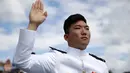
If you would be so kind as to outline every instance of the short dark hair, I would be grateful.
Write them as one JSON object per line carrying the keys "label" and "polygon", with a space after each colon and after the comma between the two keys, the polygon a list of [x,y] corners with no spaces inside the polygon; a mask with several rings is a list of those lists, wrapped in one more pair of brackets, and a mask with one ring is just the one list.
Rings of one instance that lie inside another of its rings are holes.
{"label": "short dark hair", "polygon": [[64,28],[65,35],[66,34],[70,33],[69,32],[69,28],[72,27],[70,26],[80,20],[84,21],[86,24],[86,20],[84,16],[80,14],[75,14],[71,15],[65,20],[63,28]]}

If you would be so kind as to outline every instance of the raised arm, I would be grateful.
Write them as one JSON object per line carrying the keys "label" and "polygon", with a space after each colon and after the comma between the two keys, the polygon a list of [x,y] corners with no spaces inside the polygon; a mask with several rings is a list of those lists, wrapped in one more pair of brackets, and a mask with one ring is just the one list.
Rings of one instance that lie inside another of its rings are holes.
{"label": "raised arm", "polygon": [[47,12],[45,11],[44,13],[44,8],[42,2],[39,0],[36,1],[36,2],[32,4],[32,6],[29,16],[29,24],[27,29],[21,29],[20,31],[19,40],[17,45],[16,50],[13,61],[13,64],[17,67],[29,73],[46,73],[46,71],[51,71],[51,69],[52,69],[54,65],[51,65],[55,63],[49,63],[51,62],[55,62],[52,60],[55,60],[53,56],[55,55],[51,53],[47,53],[43,55],[33,55],[31,54],[33,50],[35,38],[36,31],[39,25],[43,22],[44,22],[47,16]]}

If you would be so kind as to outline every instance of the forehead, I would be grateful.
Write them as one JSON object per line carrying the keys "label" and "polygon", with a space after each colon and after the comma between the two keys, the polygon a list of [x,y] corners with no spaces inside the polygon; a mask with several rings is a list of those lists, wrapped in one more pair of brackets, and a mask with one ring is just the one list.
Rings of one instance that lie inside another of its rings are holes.
{"label": "forehead", "polygon": [[73,26],[87,26],[88,28],[87,22],[85,23],[84,21],[80,20],[81,21],[77,21]]}

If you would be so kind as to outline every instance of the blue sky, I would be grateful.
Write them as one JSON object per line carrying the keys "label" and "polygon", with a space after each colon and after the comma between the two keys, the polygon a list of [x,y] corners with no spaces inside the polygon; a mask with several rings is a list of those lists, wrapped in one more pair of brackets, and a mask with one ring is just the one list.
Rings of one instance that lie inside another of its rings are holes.
{"label": "blue sky", "polygon": [[[48,13],[48,16],[45,22],[38,28],[37,33],[34,52],[35,51],[38,55],[39,54],[43,53],[49,50],[49,46],[51,46],[64,50],[66,49],[67,45],[66,41],[63,38],[64,33],[63,30],[63,24],[65,19],[71,14],[79,13],[83,15],[84,15],[87,20],[90,27],[91,35],[91,40],[86,52],[90,52],[95,54],[107,60],[107,63],[109,68],[114,70],[118,73],[123,71],[125,70],[129,70],[128,67],[130,65],[129,61],[130,61],[130,33],[129,35],[130,27],[130,9],[129,0],[44,0],[45,8],[45,9]],[[19,35],[19,29],[26,29],[28,24],[28,16],[31,6],[31,4],[36,0],[1,0],[0,3],[0,10],[1,8],[0,15],[0,47],[1,45],[0,52],[0,61],[5,61],[8,57],[12,60],[14,52],[15,52],[15,47],[16,47]]]}

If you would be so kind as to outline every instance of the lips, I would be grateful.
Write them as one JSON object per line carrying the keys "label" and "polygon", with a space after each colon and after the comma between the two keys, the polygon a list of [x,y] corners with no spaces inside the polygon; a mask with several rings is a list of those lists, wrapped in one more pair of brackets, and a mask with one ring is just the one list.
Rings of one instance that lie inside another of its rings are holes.
{"label": "lips", "polygon": [[85,37],[81,37],[81,39],[84,39],[85,40],[89,38]]}

